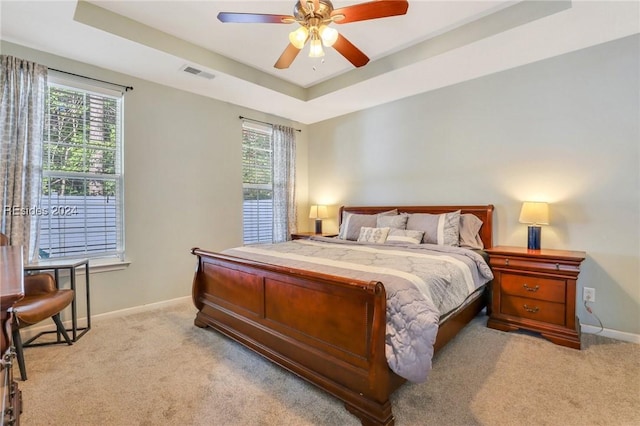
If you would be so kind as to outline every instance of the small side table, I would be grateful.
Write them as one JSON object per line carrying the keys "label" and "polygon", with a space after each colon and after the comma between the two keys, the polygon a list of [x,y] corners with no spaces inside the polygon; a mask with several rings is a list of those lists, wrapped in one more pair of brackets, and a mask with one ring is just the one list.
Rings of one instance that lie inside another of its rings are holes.
{"label": "small side table", "polygon": [[313,236],[331,237],[335,237],[339,234],[333,233],[327,233],[317,234],[314,232],[297,232],[291,234],[291,238],[292,240],[301,239],[308,239]]}
{"label": "small side table", "polygon": [[587,255],[583,252],[545,249],[532,250],[522,247],[502,247],[498,246],[486,250],[490,258],[490,265],[494,273],[492,296],[492,311],[486,326],[504,331],[523,329],[539,333],[554,343],[576,349],[581,349],[580,328],[579,320],[576,316],[576,284],[580,270],[580,265]]}
{"label": "small side table", "polygon": [[[91,329],[90,298],[90,276],[89,263],[88,259],[74,259],[66,260],[63,259],[59,260],[42,260],[36,263],[24,265],[24,271],[53,271],[56,285],[59,285],[59,270],[68,270],[70,277],[70,287],[74,292],[74,298],[71,304],[72,313],[71,317],[72,323],[72,327],[69,331],[71,332],[72,341],[75,342],[79,339]],[[76,282],[77,270],[84,267],[85,273],[86,313],[86,327],[78,327],[76,291]],[[48,343],[36,344],[31,343],[41,335],[49,332],[42,332],[25,342],[22,346],[35,346],[47,344]],[[50,331],[55,333],[57,331]]]}

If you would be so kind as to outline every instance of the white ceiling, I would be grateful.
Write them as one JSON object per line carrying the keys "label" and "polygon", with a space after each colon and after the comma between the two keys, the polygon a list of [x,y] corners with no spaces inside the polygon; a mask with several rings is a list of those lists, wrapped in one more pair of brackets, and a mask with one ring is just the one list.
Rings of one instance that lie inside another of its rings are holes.
{"label": "white ceiling", "polygon": [[[323,62],[307,57],[307,48],[302,51],[288,70],[277,70],[273,65],[288,43],[288,35],[298,24],[236,24],[219,22],[216,17],[219,11],[292,14],[294,1],[70,1],[0,1],[0,36],[4,40],[90,64],[308,124],[598,44],[640,32],[639,1],[454,1],[410,0],[407,15],[333,26],[372,59],[365,67],[357,69],[332,49],[328,48]],[[181,72],[185,64],[216,75],[212,81]],[[338,8],[362,2],[335,0],[334,7]]]}

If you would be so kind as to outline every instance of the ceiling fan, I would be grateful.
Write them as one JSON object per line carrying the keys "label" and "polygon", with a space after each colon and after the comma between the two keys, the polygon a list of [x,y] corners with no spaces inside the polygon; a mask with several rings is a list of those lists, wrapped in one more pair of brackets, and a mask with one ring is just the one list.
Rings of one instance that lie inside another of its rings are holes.
{"label": "ceiling fan", "polygon": [[217,17],[222,23],[268,23],[285,24],[298,23],[300,27],[289,34],[289,44],[275,64],[275,68],[284,69],[289,67],[305,44],[310,40],[309,57],[321,57],[325,55],[322,45],[334,48],[357,68],[369,63],[369,58],[360,50],[336,30],[328,25],[332,23],[341,24],[407,14],[408,0],[378,0],[335,9],[330,0],[298,0],[294,6],[293,15],[284,15],[248,13],[220,12]]}

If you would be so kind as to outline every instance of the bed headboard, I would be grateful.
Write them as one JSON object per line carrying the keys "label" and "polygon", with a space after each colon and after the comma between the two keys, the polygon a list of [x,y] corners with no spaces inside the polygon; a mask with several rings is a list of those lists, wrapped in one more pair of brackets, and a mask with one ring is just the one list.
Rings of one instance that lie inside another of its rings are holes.
{"label": "bed headboard", "polygon": [[482,220],[483,224],[480,230],[480,236],[486,249],[493,247],[493,243],[492,235],[493,233],[492,224],[494,205],[475,205],[469,206],[465,205],[455,206],[366,206],[360,207],[344,206],[340,207],[339,214],[339,224],[342,220],[343,212],[362,214],[375,214],[395,209],[400,213],[421,213],[440,214],[459,210],[463,213],[469,213],[473,214]]}

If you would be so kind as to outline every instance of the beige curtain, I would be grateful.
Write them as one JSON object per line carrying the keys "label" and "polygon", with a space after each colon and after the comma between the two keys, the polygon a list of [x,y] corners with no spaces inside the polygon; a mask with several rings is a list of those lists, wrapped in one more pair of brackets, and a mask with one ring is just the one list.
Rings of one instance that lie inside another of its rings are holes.
{"label": "beige curtain", "polygon": [[43,214],[39,209],[42,175],[42,154],[47,76],[47,67],[11,56],[1,55],[0,76],[0,120],[1,126],[0,145],[0,199],[2,207],[2,219],[0,223],[0,231],[9,236],[11,245],[22,245],[25,249],[25,260],[29,261],[37,259],[38,250],[37,231],[39,217]]}
{"label": "beige curtain", "polygon": [[297,232],[297,218],[295,198],[295,176],[296,172],[295,163],[296,152],[295,129],[286,126],[278,125],[273,125],[273,205],[273,242],[280,242],[290,240],[290,234]]}

